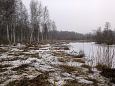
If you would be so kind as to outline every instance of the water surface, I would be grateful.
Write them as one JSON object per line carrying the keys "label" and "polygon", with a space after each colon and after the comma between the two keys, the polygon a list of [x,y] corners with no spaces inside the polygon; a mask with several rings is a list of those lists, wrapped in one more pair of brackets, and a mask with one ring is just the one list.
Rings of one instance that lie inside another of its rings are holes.
{"label": "water surface", "polygon": [[74,52],[84,51],[85,55],[85,58],[90,61],[93,61],[94,64],[101,63],[112,64],[113,67],[115,64],[114,65],[115,61],[115,45],[108,46],[103,44],[99,45],[101,44],[96,44],[93,42],[75,42],[73,43],[68,44],[70,45],[70,51],[76,51]]}

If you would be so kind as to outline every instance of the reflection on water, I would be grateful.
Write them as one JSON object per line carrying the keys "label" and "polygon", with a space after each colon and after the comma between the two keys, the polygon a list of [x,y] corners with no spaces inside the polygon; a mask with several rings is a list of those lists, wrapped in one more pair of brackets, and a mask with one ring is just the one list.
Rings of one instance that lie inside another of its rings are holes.
{"label": "reflection on water", "polygon": [[81,51],[80,50],[84,51],[85,54],[88,61],[92,61],[94,66],[95,65],[98,63],[102,63],[108,65],[106,66],[114,67],[115,65],[115,45],[108,46],[103,44],[102,45],[96,44],[93,42],[84,42],[86,43],[81,42],[78,42],[74,43],[70,43],[70,51],[74,51],[73,50],[77,52]]}

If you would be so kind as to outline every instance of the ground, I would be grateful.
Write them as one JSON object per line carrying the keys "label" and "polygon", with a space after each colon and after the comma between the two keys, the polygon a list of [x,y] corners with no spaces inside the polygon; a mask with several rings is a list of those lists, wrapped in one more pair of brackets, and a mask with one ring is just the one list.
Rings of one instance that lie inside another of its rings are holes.
{"label": "ground", "polygon": [[74,54],[70,51],[69,50],[68,45],[65,44],[67,43],[56,43],[54,44],[41,45],[31,46],[23,45],[19,44],[16,46],[9,46],[1,45],[0,50],[0,86],[112,86],[112,85],[109,81],[109,80],[101,76],[94,66],[93,68],[89,65],[88,65],[86,60],[83,55]]}

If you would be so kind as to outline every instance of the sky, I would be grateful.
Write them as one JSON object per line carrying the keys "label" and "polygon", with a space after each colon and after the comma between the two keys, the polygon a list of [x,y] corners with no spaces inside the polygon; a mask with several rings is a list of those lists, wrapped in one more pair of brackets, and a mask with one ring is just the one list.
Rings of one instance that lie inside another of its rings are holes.
{"label": "sky", "polygon": [[[87,33],[92,32],[99,27],[102,26],[103,29],[105,22],[110,22],[113,30],[115,27],[115,0],[41,0],[41,3],[42,1],[43,6],[47,6],[49,10],[50,18],[56,22],[57,28],[58,30],[69,31],[73,31],[81,33]],[[30,0],[22,0],[26,6],[27,8],[28,10],[29,8]],[[37,0],[39,1],[40,1],[40,0]]]}

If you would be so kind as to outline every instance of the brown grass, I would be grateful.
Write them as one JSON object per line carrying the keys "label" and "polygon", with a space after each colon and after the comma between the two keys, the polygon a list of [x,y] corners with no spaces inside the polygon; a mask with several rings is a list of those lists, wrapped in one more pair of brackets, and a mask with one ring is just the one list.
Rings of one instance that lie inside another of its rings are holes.
{"label": "brown grass", "polygon": [[86,61],[80,58],[74,58],[73,61],[82,63],[86,63],[84,62]]}
{"label": "brown grass", "polygon": [[77,76],[79,74],[80,75],[85,74],[82,69],[82,68],[75,67],[67,65],[60,65],[59,67],[65,72],[72,73],[76,72]]}
{"label": "brown grass", "polygon": [[93,86],[98,86],[98,82],[99,83],[96,79],[88,78],[85,80],[92,81],[93,82]]}
{"label": "brown grass", "polygon": [[24,72],[24,71],[28,71],[26,68],[30,66],[27,64],[23,64],[18,67],[16,67],[11,70],[16,71],[17,71],[18,74],[20,74]]}
{"label": "brown grass", "polygon": [[68,80],[65,82],[67,83],[62,86],[79,86],[81,85],[77,82],[79,81],[73,80]]}
{"label": "brown grass", "polygon": [[108,67],[106,65],[102,64],[97,64],[96,67],[99,71],[103,71],[103,69],[107,69]]}
{"label": "brown grass", "polygon": [[8,50],[0,48],[0,53],[3,53],[8,51]]}
{"label": "brown grass", "polygon": [[61,65],[59,66],[63,71],[70,72],[78,70],[77,69],[77,68],[72,66],[66,65]]}
{"label": "brown grass", "polygon": [[58,58],[58,61],[61,62],[69,62],[70,60],[70,58],[68,57],[61,57],[63,58]]}
{"label": "brown grass", "polygon": [[48,80],[48,75],[46,74],[43,74],[39,75],[33,79],[31,80],[27,78],[26,77],[21,80],[16,80],[11,82],[6,85],[7,86],[51,86],[51,85]]}
{"label": "brown grass", "polygon": [[80,67],[82,67],[90,69],[91,67],[91,66],[84,64]]}
{"label": "brown grass", "polygon": [[65,53],[60,51],[61,52],[57,51],[59,52],[52,52],[53,54],[53,56],[64,57],[66,56]]}

